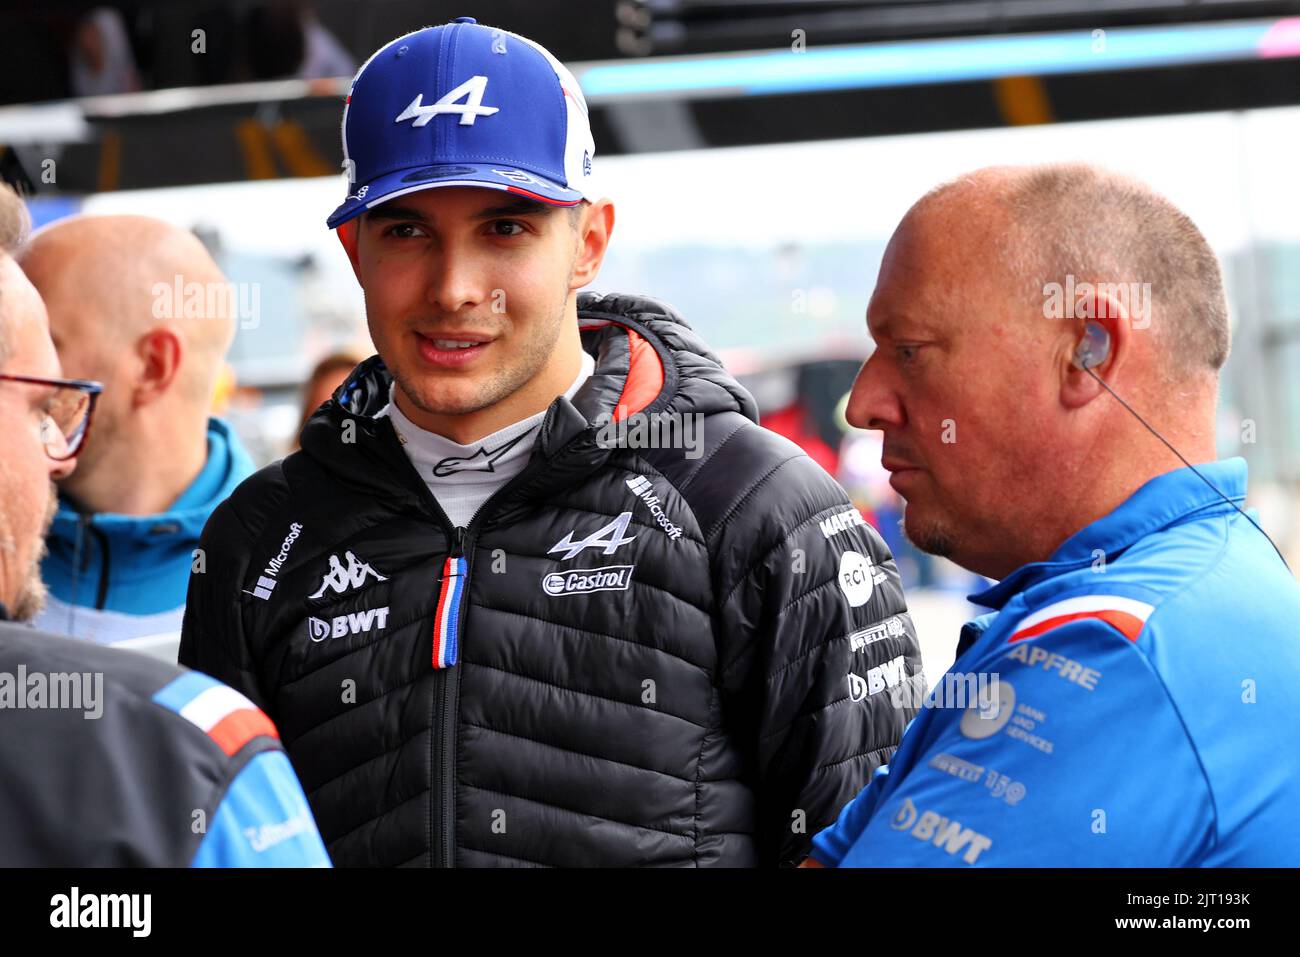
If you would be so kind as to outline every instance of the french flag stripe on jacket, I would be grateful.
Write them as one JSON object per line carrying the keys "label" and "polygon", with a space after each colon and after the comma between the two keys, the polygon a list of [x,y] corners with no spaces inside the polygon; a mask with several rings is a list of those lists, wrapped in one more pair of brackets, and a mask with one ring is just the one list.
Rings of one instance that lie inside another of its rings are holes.
{"label": "french flag stripe on jacket", "polygon": [[1021,621],[1007,643],[1035,637],[1070,621],[1089,618],[1105,621],[1132,641],[1136,641],[1153,609],[1151,604],[1120,596],[1110,595],[1084,595],[1053,603],[1031,614]]}

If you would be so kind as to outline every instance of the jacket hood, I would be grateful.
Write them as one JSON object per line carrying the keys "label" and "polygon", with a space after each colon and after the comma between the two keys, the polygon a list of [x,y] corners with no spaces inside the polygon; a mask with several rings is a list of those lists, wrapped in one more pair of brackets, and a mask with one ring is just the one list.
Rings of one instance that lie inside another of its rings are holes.
{"label": "jacket hood", "polygon": [[[723,367],[720,360],[672,307],[649,297],[613,294],[579,293],[578,316],[583,346],[595,359],[595,370],[571,401],[559,395],[547,409],[534,457],[543,456],[549,464],[548,487],[598,467],[613,451],[598,444],[601,427],[636,413],[714,414],[735,411],[757,423],[759,410],[752,396]],[[410,467],[387,418],[374,418],[388,403],[392,377],[377,354],[361,363],[327,403],[307,422],[301,437],[302,450],[348,484],[392,492],[388,469]],[[357,456],[338,456],[344,431],[352,430]]]}

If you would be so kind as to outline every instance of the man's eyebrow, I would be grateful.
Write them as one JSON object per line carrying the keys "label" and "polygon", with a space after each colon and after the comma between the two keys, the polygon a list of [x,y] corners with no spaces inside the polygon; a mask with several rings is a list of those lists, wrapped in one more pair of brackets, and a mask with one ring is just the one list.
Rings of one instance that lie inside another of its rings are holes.
{"label": "man's eyebrow", "polygon": [[427,222],[428,220],[424,213],[413,207],[389,204],[385,204],[365,213],[365,217],[368,221],[375,220],[397,220]]}
{"label": "man's eyebrow", "polygon": [[553,205],[521,198],[502,205],[484,208],[474,215],[475,219],[488,219],[506,216],[537,215],[547,215],[554,211],[557,207]]}

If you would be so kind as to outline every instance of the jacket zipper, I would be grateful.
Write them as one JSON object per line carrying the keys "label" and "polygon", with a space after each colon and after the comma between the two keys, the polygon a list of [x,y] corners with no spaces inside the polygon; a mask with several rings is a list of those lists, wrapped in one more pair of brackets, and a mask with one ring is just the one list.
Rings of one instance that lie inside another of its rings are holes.
{"label": "jacket zipper", "polygon": [[[438,852],[435,867],[455,867],[454,821],[455,817],[455,769],[460,668],[455,666],[438,668],[431,665],[436,683],[431,711],[430,749],[438,748],[439,754],[431,754],[431,765],[436,768],[436,779],[433,783],[438,792]],[[465,562],[456,611],[457,633],[456,663],[461,660],[460,639],[465,633],[465,614],[474,550],[472,545],[474,529],[490,511],[490,506],[534,472],[533,467],[528,466],[489,497],[477,511],[467,527],[453,526],[442,507],[415,468],[411,467],[419,493],[452,546],[447,559],[461,559]],[[410,462],[398,443],[393,432],[393,443],[410,466]],[[435,606],[435,622],[430,634],[430,644],[439,625]],[[439,714],[442,719],[438,734],[433,731]],[[431,825],[434,812],[431,801]],[[449,563],[444,562],[444,575]]]}

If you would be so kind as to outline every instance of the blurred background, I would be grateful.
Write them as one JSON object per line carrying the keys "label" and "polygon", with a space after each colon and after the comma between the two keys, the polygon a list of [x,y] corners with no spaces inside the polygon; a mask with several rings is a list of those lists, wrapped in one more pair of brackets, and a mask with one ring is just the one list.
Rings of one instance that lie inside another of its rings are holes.
{"label": "blurred background", "polygon": [[345,195],[338,125],[350,76],[375,48],[405,32],[465,14],[538,40],[573,69],[591,105],[599,180],[619,210],[615,239],[595,289],[649,294],[675,304],[755,394],[767,425],[794,439],[842,482],[898,555],[932,679],[951,663],[958,627],[973,611],[963,596],[979,584],[968,573],[913,552],[898,534],[899,503],[879,466],[879,438],[846,427],[843,398],[870,347],[862,319],[886,240],[906,208],[933,184],[990,163],[1088,159],[1136,175],[1165,193],[1200,225],[1224,263],[1234,322],[1234,344],[1223,382],[1218,450],[1250,461],[1253,505],[1295,568],[1300,558],[1300,2],[1235,0],[576,0],[560,3],[507,0],[316,0],[310,3],[123,0],[104,4],[45,0],[40,6],[0,13],[0,175],[24,189],[38,225],[79,211],[160,216],[199,234],[241,293],[240,326],[217,402],[261,465],[282,455],[294,444],[304,405],[314,407],[368,349],[361,293],[324,218]]}

